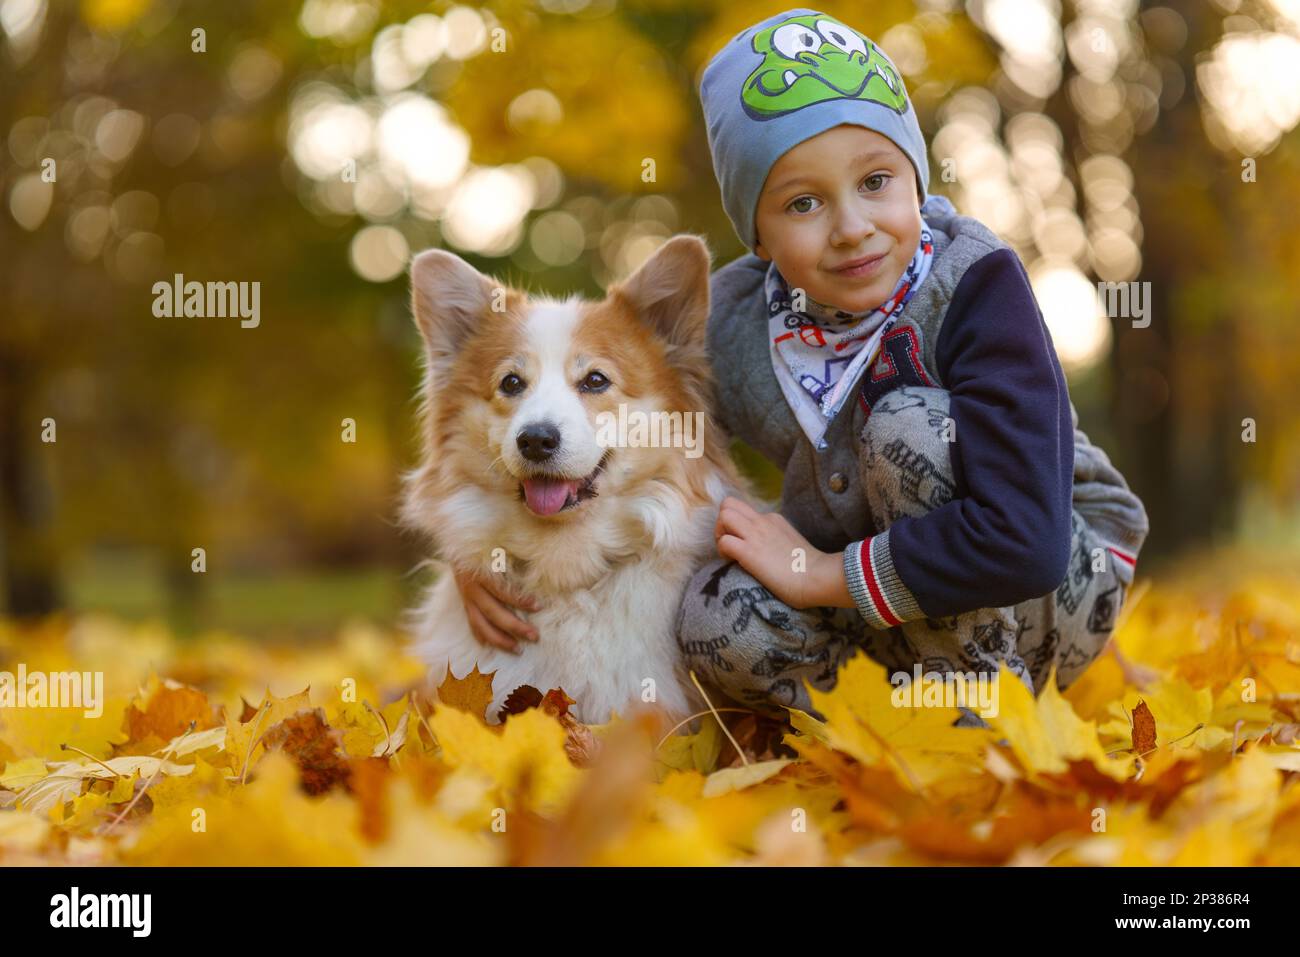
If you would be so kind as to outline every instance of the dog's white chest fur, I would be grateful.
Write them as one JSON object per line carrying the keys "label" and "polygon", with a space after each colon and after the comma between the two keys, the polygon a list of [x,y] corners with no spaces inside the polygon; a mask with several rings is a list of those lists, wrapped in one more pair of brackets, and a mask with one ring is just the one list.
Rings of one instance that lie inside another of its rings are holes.
{"label": "dog's white chest fur", "polygon": [[449,669],[457,678],[464,677],[477,664],[481,672],[495,672],[489,718],[495,724],[497,712],[513,689],[529,684],[543,693],[558,687],[577,702],[573,711],[578,720],[591,724],[605,724],[613,710],[625,716],[631,703],[653,703],[678,720],[691,713],[689,677],[681,666],[673,628],[687,580],[707,552],[697,549],[690,553],[634,562],[615,568],[595,586],[548,599],[542,611],[518,613],[538,627],[538,642],[521,641],[518,655],[479,643],[472,635],[462,600],[448,570],[434,587],[417,615],[417,639],[412,651],[429,664],[435,681]]}

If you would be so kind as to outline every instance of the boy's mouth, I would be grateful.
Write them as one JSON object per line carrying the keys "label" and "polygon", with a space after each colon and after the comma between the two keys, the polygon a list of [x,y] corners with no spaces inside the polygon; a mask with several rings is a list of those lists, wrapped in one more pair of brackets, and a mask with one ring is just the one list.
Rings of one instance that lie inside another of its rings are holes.
{"label": "boy's mouth", "polygon": [[875,256],[861,257],[839,266],[834,267],[832,271],[839,275],[849,277],[858,277],[870,275],[877,271],[886,259],[886,252]]}
{"label": "boy's mouth", "polygon": [[535,514],[544,517],[577,507],[580,503],[598,495],[594,484],[609,460],[612,450],[607,449],[592,472],[582,478],[571,478],[541,475],[523,478],[519,485],[520,496],[527,508]]}

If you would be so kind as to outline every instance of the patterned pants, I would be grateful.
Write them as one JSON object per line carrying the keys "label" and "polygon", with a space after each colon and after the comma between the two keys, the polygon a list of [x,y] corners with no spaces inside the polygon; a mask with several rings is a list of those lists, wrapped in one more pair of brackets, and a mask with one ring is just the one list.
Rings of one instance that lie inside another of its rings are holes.
{"label": "patterned pants", "polygon": [[[804,681],[822,691],[833,688],[840,665],[860,650],[885,666],[889,675],[897,671],[950,672],[996,673],[1002,661],[1037,695],[1055,664],[1059,687],[1065,689],[1098,656],[1108,640],[1133,575],[1133,568],[1113,556],[1090,526],[1077,498],[1072,514],[1072,548],[1067,574],[1055,592],[1010,607],[980,609],[943,619],[916,619],[881,632],[868,625],[856,608],[790,608],[734,562],[717,557],[699,568],[689,583],[677,622],[677,642],[687,665],[709,686],[748,708],[780,718],[786,705],[822,717],[812,706]],[[859,471],[878,534],[898,517],[921,515],[951,500],[955,487],[945,426],[949,409],[949,393],[936,388],[902,387],[878,399],[860,436]],[[963,708],[958,725],[984,725],[979,716]],[[1105,570],[1093,570],[1100,554]]]}

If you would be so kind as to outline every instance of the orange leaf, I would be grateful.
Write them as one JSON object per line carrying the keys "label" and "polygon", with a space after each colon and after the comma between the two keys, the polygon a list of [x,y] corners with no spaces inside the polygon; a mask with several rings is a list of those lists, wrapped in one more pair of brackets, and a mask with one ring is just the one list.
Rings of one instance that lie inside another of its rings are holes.
{"label": "orange leaf", "polygon": [[154,677],[151,690],[142,704],[138,698],[126,710],[124,728],[129,740],[118,748],[119,754],[149,753],[187,731],[192,721],[196,730],[206,730],[217,726],[221,723],[203,691],[168,679],[158,680]]}
{"label": "orange leaf", "polygon": [[1133,711],[1132,743],[1134,752],[1140,756],[1148,754],[1157,747],[1156,722],[1154,716],[1144,701],[1140,699]]}
{"label": "orange leaf", "polygon": [[486,720],[485,715],[493,696],[493,672],[483,675],[476,666],[463,678],[456,678],[448,667],[447,676],[437,690],[437,700],[441,703],[457,709],[471,713],[482,720]]}

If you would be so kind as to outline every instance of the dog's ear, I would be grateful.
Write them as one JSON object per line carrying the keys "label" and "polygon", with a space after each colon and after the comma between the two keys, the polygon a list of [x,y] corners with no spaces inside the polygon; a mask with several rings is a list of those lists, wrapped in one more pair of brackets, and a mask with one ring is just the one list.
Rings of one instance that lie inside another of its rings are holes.
{"label": "dog's ear", "polygon": [[666,242],[629,278],[611,288],[609,295],[621,297],[655,333],[673,345],[703,344],[710,305],[710,282],[711,254],[706,244],[700,237],[690,234],[679,234]]}
{"label": "dog's ear", "polygon": [[415,321],[425,341],[431,363],[438,367],[452,359],[470,332],[488,316],[496,296],[504,303],[505,290],[454,253],[439,249],[429,249],[415,257],[411,265],[412,307]]}

